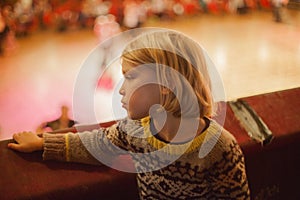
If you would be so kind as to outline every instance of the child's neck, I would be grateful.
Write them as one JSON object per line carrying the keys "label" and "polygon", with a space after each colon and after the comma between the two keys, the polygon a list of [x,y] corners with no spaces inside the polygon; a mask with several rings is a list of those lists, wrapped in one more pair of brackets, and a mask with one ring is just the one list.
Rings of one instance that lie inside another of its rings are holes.
{"label": "child's neck", "polygon": [[152,118],[154,127],[157,132],[158,136],[165,141],[175,143],[180,143],[184,142],[189,141],[195,137],[200,134],[205,127],[205,120],[201,118],[202,119],[192,118],[185,118],[175,117],[171,114],[169,113],[164,116],[165,117],[153,116]]}

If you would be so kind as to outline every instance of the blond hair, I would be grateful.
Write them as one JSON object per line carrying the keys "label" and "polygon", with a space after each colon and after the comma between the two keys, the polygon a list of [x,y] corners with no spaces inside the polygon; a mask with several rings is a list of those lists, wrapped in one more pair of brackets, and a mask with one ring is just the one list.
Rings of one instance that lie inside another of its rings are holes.
{"label": "blond hair", "polygon": [[[161,93],[161,105],[169,112],[173,113],[174,116],[178,117],[182,116],[191,117],[211,117],[213,110],[213,100],[211,92],[211,84],[202,47],[191,39],[184,35],[175,31],[165,30],[160,30],[141,35],[129,43],[123,52],[122,57],[123,63],[129,64],[133,66],[137,66],[147,64],[154,64],[156,67],[157,80],[160,85],[160,89],[167,88],[171,91],[168,95]],[[192,97],[196,97],[196,103],[192,101]],[[172,73],[175,71],[179,73]],[[189,86],[186,85],[187,82]]]}

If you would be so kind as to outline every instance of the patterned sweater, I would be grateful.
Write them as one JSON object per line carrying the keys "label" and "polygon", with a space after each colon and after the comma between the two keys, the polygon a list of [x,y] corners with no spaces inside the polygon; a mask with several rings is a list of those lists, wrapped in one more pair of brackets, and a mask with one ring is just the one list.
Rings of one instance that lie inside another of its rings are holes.
{"label": "patterned sweater", "polygon": [[134,161],[140,195],[140,199],[157,199],[161,200],[166,199],[250,199],[250,194],[245,170],[244,157],[236,141],[233,136],[214,121],[212,119],[207,129],[202,133],[189,142],[177,144],[167,143],[160,140],[152,134],[150,127],[150,118],[148,117],[141,120],[136,121],[125,118],[109,128],[101,128],[96,130],[77,133],[57,134],[44,134],[44,150],[43,157],[45,160],[52,159],[64,161],[77,162],[92,164],[97,164],[102,163],[111,166],[115,157],[121,154],[130,154]]}

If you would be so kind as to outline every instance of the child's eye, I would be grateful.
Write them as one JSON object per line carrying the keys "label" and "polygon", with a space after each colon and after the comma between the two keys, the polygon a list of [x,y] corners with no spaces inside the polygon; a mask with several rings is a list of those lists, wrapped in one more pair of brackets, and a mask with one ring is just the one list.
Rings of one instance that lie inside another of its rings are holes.
{"label": "child's eye", "polygon": [[124,78],[127,79],[131,79],[131,76],[129,75],[124,75]]}
{"label": "child's eye", "polygon": [[125,74],[124,77],[124,78],[129,80],[134,78],[133,75],[129,74]]}

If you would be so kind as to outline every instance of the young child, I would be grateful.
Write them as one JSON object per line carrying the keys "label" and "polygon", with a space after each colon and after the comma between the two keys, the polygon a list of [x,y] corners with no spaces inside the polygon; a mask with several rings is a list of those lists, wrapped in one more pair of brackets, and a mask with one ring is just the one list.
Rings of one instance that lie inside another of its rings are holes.
{"label": "young child", "polygon": [[12,136],[16,142],[8,144],[9,148],[19,151],[28,152],[43,150],[43,160],[53,159],[61,161],[78,162],[92,164],[103,163],[110,166],[115,156],[126,153],[131,155],[135,165],[139,190],[140,199],[251,199],[246,174],[243,154],[233,136],[212,119],[214,109],[211,91],[211,85],[203,49],[191,39],[177,32],[168,30],[160,30],[142,34],[127,45],[122,55],[122,70],[125,79],[119,91],[122,96],[122,104],[129,115],[110,127],[75,133],[55,134],[44,133],[42,138],[31,132],[16,133]]}

